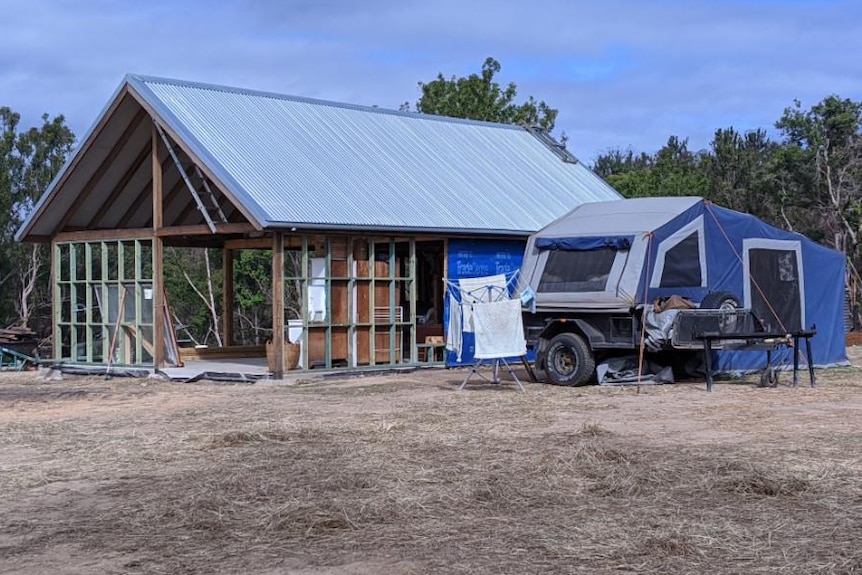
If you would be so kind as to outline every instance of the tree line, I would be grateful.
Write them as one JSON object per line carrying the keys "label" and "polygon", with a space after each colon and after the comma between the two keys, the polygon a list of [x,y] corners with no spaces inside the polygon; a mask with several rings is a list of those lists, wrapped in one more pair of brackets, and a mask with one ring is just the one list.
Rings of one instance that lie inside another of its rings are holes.
{"label": "tree line", "polygon": [[[775,139],[763,128],[741,132],[732,127],[716,129],[707,150],[690,151],[687,138],[673,135],[661,149],[651,153],[622,148],[609,150],[598,157],[591,168],[626,197],[699,195],[723,206],[754,215],[773,225],[803,234],[847,254],[850,286],[855,286],[862,263],[862,139],[862,103],[831,94],[808,109],[795,100],[774,123]],[[62,115],[41,117],[41,125],[22,130],[19,114],[6,107],[0,108],[0,326],[29,326],[43,336],[51,332],[51,294],[47,246],[17,244],[14,234],[71,153],[76,139]],[[402,110],[479,120],[537,126],[552,134],[559,110],[531,97],[518,104],[516,84],[500,85],[496,78],[502,67],[494,58],[487,58],[478,74],[447,78],[440,74],[431,82],[419,82],[420,97],[414,105],[403,103]],[[179,338],[193,343],[222,344],[219,322],[221,311],[221,251],[200,249],[167,249],[164,256],[166,288]],[[237,253],[234,267],[236,334],[239,343],[261,343],[270,335],[272,298],[269,277],[269,252],[248,250]]]}
{"label": "tree line", "polygon": [[798,100],[788,107],[773,125],[778,135],[773,139],[763,127],[741,133],[732,127],[716,129],[707,150],[690,151],[687,139],[671,136],[663,147],[654,153],[636,153],[630,150],[612,150],[598,157],[592,168],[626,197],[693,195],[705,197],[717,204],[754,215],[778,227],[804,234],[818,242],[847,254],[851,277],[857,279],[862,259],[860,248],[862,229],[862,141],[859,136],[862,125],[862,103],[831,94],[806,110]]}

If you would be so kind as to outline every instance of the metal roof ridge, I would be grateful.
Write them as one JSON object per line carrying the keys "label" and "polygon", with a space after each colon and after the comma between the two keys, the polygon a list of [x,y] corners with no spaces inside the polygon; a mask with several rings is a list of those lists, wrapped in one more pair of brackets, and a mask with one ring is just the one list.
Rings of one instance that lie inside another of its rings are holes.
{"label": "metal roof ridge", "polygon": [[256,97],[290,101],[312,105],[332,107],[358,111],[416,119],[477,126],[519,131],[528,131],[526,127],[519,125],[444,116],[408,111],[397,110],[389,108],[351,103],[266,91],[209,83],[146,75],[134,74],[126,74],[125,81],[133,80],[141,84],[154,83],[167,84],[181,87],[192,88]]}

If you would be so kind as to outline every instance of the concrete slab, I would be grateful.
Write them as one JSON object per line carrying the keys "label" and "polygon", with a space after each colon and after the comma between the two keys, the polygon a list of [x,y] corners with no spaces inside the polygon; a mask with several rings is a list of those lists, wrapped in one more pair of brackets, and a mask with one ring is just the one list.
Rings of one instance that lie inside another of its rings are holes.
{"label": "concrete slab", "polygon": [[270,376],[265,358],[238,358],[226,360],[192,360],[186,361],[183,367],[164,368],[158,371],[173,381],[183,381],[188,382],[200,379],[210,379],[224,381],[253,382]]}

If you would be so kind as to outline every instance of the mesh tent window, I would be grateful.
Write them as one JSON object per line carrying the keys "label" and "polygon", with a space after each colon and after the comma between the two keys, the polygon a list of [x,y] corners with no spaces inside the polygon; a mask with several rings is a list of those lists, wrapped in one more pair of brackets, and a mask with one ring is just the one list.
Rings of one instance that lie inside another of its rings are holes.
{"label": "mesh tent window", "polygon": [[572,251],[554,250],[549,252],[537,291],[554,293],[567,292],[593,292],[604,291],[617,253],[616,249],[601,249],[589,251]]}
{"label": "mesh tent window", "polygon": [[668,250],[665,254],[664,266],[661,277],[659,287],[665,288],[686,287],[696,287],[701,285],[702,269],[702,263],[700,259],[699,240],[699,232],[694,232]]}

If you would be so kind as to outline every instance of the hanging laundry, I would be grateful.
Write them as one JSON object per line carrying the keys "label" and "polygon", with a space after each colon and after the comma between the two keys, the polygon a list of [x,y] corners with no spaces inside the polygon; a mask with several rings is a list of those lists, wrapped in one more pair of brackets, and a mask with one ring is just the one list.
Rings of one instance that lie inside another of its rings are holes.
{"label": "hanging laundry", "polygon": [[452,293],[448,293],[449,303],[449,313],[446,346],[447,350],[456,352],[457,360],[460,363],[462,355],[463,341],[462,335],[463,331],[462,320],[462,310],[461,305],[457,300]]}
{"label": "hanging laundry", "polygon": [[478,303],[473,305],[473,319],[475,334],[475,350],[474,357],[478,359],[489,359],[522,356],[526,354],[526,344],[524,333],[520,300],[506,300],[498,302]]}

